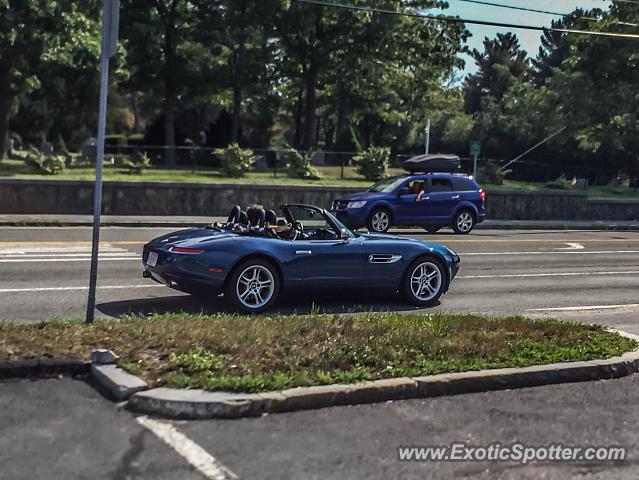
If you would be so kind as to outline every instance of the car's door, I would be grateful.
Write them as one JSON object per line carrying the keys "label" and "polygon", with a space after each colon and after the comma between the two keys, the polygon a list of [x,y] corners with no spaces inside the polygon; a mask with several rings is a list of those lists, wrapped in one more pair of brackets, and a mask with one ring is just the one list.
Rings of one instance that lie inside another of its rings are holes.
{"label": "car's door", "polygon": [[421,178],[413,178],[402,185],[398,190],[398,195],[395,204],[395,213],[394,224],[411,224],[418,215],[418,207],[416,204],[417,196],[420,189],[420,185],[427,180]]}
{"label": "car's door", "polygon": [[418,203],[418,211],[417,216],[421,223],[443,222],[446,223],[452,214],[455,206],[459,201],[459,194],[453,191],[453,186],[450,179],[433,177],[429,179],[427,186],[427,192]]}
{"label": "car's door", "polygon": [[296,222],[297,226],[302,228],[302,233],[290,242],[291,256],[304,285],[312,288],[333,289],[358,288],[363,286],[361,280],[366,277],[367,257],[360,237],[355,237],[348,231],[341,232],[338,226],[316,209],[302,206],[288,206],[292,221]]}
{"label": "car's door", "polygon": [[290,243],[294,256],[294,262],[299,270],[304,285],[314,288],[344,290],[345,289],[362,289],[367,287],[362,280],[366,278],[369,265],[367,256],[361,237],[353,238],[330,240],[296,240]]}

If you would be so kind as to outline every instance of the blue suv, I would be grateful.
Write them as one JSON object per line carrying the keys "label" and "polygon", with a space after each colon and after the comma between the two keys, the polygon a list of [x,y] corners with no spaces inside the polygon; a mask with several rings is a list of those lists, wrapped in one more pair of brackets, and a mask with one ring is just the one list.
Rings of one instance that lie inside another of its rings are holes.
{"label": "blue suv", "polygon": [[364,192],[354,193],[334,200],[331,211],[344,223],[354,229],[366,226],[369,231],[382,233],[387,231],[391,226],[421,226],[431,233],[436,233],[441,227],[450,226],[457,234],[468,234],[476,224],[484,221],[486,194],[472,178],[461,174],[449,173],[420,173],[399,176],[386,179],[377,183]]}

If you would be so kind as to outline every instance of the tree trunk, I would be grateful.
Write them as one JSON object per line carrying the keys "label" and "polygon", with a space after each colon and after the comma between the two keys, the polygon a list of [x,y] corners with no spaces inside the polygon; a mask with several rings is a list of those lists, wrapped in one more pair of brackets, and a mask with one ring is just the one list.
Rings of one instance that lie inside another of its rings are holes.
{"label": "tree trunk", "polygon": [[175,114],[177,102],[176,74],[177,34],[174,23],[170,22],[166,25],[165,36],[165,44],[164,48],[165,58],[164,85],[165,89],[164,110],[164,128],[166,153],[165,158],[166,166],[173,167],[176,165],[175,144]]}
{"label": "tree trunk", "polygon": [[0,160],[7,158],[8,145],[9,123],[9,116],[14,98],[13,94],[7,93],[1,93],[0,96]]}
{"label": "tree trunk", "polygon": [[6,65],[0,69],[0,160],[6,159],[8,146],[9,122],[9,116],[15,95],[11,90],[9,80],[9,69]]}
{"label": "tree trunk", "polygon": [[347,100],[346,89],[341,81],[339,86],[338,101],[338,110],[336,126],[335,130],[335,139],[332,148],[341,141],[347,125]]}
{"label": "tree trunk", "polygon": [[244,59],[245,41],[242,39],[237,51],[234,55],[234,71],[233,98],[233,111],[232,118],[231,139],[232,143],[239,143],[240,118],[243,93],[243,67]]}
{"label": "tree trunk", "polygon": [[318,70],[315,62],[311,62],[305,76],[305,101],[304,118],[305,116],[304,129],[302,139],[302,150],[308,151],[313,147],[316,128],[317,87]]}
{"label": "tree trunk", "polygon": [[294,123],[293,148],[297,149],[301,149],[302,126],[303,106],[303,93],[302,89],[300,89],[296,103],[295,107],[294,118]]}

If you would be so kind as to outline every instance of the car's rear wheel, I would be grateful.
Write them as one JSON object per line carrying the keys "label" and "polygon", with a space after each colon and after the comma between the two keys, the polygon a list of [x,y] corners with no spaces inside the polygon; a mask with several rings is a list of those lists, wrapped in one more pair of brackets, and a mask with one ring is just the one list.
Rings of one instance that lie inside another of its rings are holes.
{"label": "car's rear wheel", "polygon": [[458,212],[453,219],[452,228],[456,234],[467,234],[471,232],[474,227],[475,223],[475,218],[472,212],[467,209],[463,209]]}
{"label": "car's rear wheel", "polygon": [[235,268],[225,288],[225,297],[233,308],[245,313],[260,313],[271,307],[277,300],[280,290],[280,279],[275,267],[268,261],[261,259],[250,259],[243,262]]}
{"label": "car's rear wheel", "polygon": [[404,296],[412,303],[418,306],[427,307],[434,305],[442,294],[446,286],[447,280],[447,273],[441,261],[431,257],[423,257],[412,262],[408,268],[403,283],[402,288]]}
{"label": "car's rear wheel", "polygon": [[377,208],[373,210],[368,219],[367,226],[368,230],[374,232],[379,233],[383,233],[387,232],[391,225],[391,217],[390,213],[387,209],[383,208]]}
{"label": "car's rear wheel", "polygon": [[442,227],[424,227],[424,230],[431,234],[437,233],[440,229]]}

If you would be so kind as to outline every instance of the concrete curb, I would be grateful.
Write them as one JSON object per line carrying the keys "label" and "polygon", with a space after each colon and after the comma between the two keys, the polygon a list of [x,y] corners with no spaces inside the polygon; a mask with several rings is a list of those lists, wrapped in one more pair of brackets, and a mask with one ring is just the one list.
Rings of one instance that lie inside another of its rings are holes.
{"label": "concrete curb", "polygon": [[148,389],[147,384],[141,379],[127,372],[113,364],[100,364],[92,363],[90,370],[91,376],[107,394],[117,401],[122,401],[127,400],[136,393]]}
{"label": "concrete curb", "polygon": [[29,359],[4,362],[0,362],[0,378],[30,378],[51,377],[61,375],[85,375],[89,373],[90,363],[72,359],[62,359],[40,358],[38,359]]}
{"label": "concrete curb", "polygon": [[[515,368],[496,369],[407,378],[394,378],[349,385],[340,384],[297,388],[257,394],[245,394],[164,388],[157,388],[134,394],[127,403],[127,409],[134,412],[175,419],[233,418],[256,416],[266,413],[277,413],[344,405],[352,405],[413,398],[424,398],[447,395],[529,387],[552,384],[619,378],[639,371],[639,348],[621,356],[603,360],[583,361]],[[625,337],[639,341],[639,336],[616,330],[611,330]]]}

